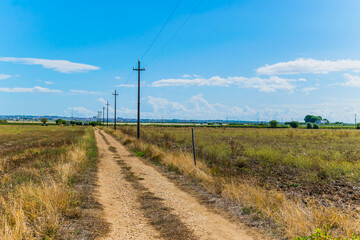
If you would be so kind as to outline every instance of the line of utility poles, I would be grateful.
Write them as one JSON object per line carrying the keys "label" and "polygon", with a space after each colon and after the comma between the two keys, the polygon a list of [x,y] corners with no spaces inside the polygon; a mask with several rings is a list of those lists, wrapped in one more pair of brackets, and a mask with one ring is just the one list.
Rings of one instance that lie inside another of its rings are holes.
{"label": "line of utility poles", "polygon": [[[137,106],[137,138],[140,139],[140,86],[141,88],[140,75],[141,71],[145,71],[147,69],[141,67],[140,58],[138,61],[138,66],[137,68],[133,67],[133,70],[138,72],[138,96],[137,101],[138,99]],[[116,130],[116,122],[117,118],[116,113],[116,103],[117,105],[116,97],[119,95],[115,88],[115,93],[111,94],[115,96],[114,109],[114,130]],[[103,125],[105,125],[105,119],[104,115],[105,111],[105,107],[106,105],[107,113],[107,128],[109,124],[108,112],[109,110],[109,104],[108,100],[104,107],[103,108]]]}

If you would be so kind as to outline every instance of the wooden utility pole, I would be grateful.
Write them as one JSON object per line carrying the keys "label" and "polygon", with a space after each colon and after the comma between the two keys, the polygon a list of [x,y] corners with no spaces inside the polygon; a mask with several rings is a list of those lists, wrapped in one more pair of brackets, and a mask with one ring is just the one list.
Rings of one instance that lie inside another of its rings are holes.
{"label": "wooden utility pole", "polygon": [[114,121],[114,130],[116,130],[116,98],[119,94],[118,95],[115,88],[115,93],[111,95],[114,95],[115,97],[115,107],[114,112],[115,116]]}
{"label": "wooden utility pole", "polygon": [[137,118],[137,138],[140,139],[140,73],[141,71],[145,71],[145,68],[141,69],[140,64],[140,58],[138,61],[138,66],[137,70],[134,66],[133,69],[134,71],[138,71],[138,101]]}
{"label": "wooden utility pole", "polygon": [[103,112],[102,110],[103,114],[103,126],[104,124],[104,117],[105,113],[104,115],[105,111],[105,106],[103,106]]}
{"label": "wooden utility pole", "polygon": [[109,105],[110,105],[108,101],[107,102],[106,104],[107,108],[107,128],[108,126],[108,122],[109,124],[108,117],[108,109]]}

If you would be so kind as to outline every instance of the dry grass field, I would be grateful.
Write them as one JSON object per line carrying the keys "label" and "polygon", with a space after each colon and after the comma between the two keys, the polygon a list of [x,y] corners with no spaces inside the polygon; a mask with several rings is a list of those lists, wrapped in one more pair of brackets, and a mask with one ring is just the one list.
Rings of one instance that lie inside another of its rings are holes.
{"label": "dry grass field", "polygon": [[81,221],[87,221],[88,225],[95,224],[95,219],[83,219],[88,217],[82,209],[86,207],[91,207],[95,204],[79,190],[79,183],[82,189],[86,189],[87,186],[83,176],[96,168],[97,150],[92,128],[80,127],[64,127],[50,126],[46,127],[36,126],[7,126],[0,126],[0,239],[73,239],[77,236],[92,239],[94,234],[89,233],[89,227]]}
{"label": "dry grass field", "polygon": [[348,239],[359,239],[355,235],[360,233],[360,130],[350,130],[266,129],[210,128],[195,128],[196,152],[199,159],[198,168],[193,167],[191,136],[191,128],[181,127],[165,127],[143,126],[142,131],[142,141],[135,140],[136,128],[132,126],[121,126],[121,131],[115,132],[108,130],[119,137],[124,144],[137,151],[138,155],[147,157],[155,161],[159,161],[184,174],[202,181],[203,185],[207,188],[235,201],[244,206],[244,214],[255,211],[262,217],[270,218],[277,226],[282,235],[288,238],[304,237],[303,239],[338,239],[334,237],[322,238],[311,238],[310,235],[317,231],[317,236],[326,232],[332,235]]}

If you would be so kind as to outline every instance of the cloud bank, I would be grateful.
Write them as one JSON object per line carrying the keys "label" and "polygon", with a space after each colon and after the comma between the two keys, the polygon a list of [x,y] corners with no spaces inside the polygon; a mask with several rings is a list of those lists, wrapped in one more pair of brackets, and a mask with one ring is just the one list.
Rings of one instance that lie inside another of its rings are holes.
{"label": "cloud bank", "polygon": [[292,61],[285,62],[281,62],[271,65],[266,65],[257,69],[256,68],[256,72],[261,75],[274,75],[297,74],[311,73],[316,74],[328,74],[329,72],[352,71],[356,72],[360,71],[360,60],[349,60],[351,59],[333,61],[327,60],[319,60],[302,58]]}
{"label": "cloud bank", "polygon": [[36,87],[28,88],[21,88],[17,87],[13,88],[0,88],[0,92],[15,93],[29,93],[33,92],[42,93],[62,93],[62,91],[60,90],[44,88],[43,87],[35,86]]}
{"label": "cloud bank", "polygon": [[7,79],[11,77],[11,75],[4,74],[0,74],[0,80]]}
{"label": "cloud bank", "polygon": [[253,78],[241,77],[230,77],[224,78],[217,76],[209,78],[196,78],[190,79],[186,78],[174,79],[164,79],[153,82],[151,86],[154,87],[179,86],[219,86],[224,87],[237,86],[243,88],[253,88],[257,89],[261,92],[274,92],[277,90],[287,90],[291,92],[296,87],[295,82],[300,81],[307,81],[304,79],[287,79],[274,76],[267,78],[251,77]]}
{"label": "cloud bank", "polygon": [[0,61],[7,62],[11,62],[29,65],[40,65],[44,68],[49,69],[51,69],[58,72],[64,73],[85,72],[93,70],[97,70],[101,68],[91,65],[79,63],[76,63],[65,60],[50,60],[46,59],[28,58],[3,57],[0,57]]}

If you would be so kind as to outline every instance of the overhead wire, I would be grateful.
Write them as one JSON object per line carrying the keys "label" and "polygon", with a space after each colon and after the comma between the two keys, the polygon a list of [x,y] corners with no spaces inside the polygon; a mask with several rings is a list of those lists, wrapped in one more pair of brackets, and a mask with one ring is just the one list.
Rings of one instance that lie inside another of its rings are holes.
{"label": "overhead wire", "polygon": [[162,52],[169,44],[178,34],[186,24],[201,4],[202,0],[199,0],[197,4],[195,6],[191,12],[180,26],[177,30],[172,36],[154,56],[146,65],[147,68]]}
{"label": "overhead wire", "polygon": [[178,0],[175,6],[170,14],[164,23],[160,30],[155,37],[151,43],[142,55],[140,59],[143,59],[152,47],[159,37],[169,22],[173,15],[177,9],[179,5],[182,0]]}
{"label": "overhead wire", "polygon": [[[142,55],[140,59],[143,59],[149,51],[153,46],[163,31],[166,27],[172,17],[180,4],[182,0],[178,0],[176,4],[166,20],[162,26],[160,30],[155,37],[148,47]],[[130,73],[123,84],[126,85],[129,81],[134,71],[132,69]]]}

